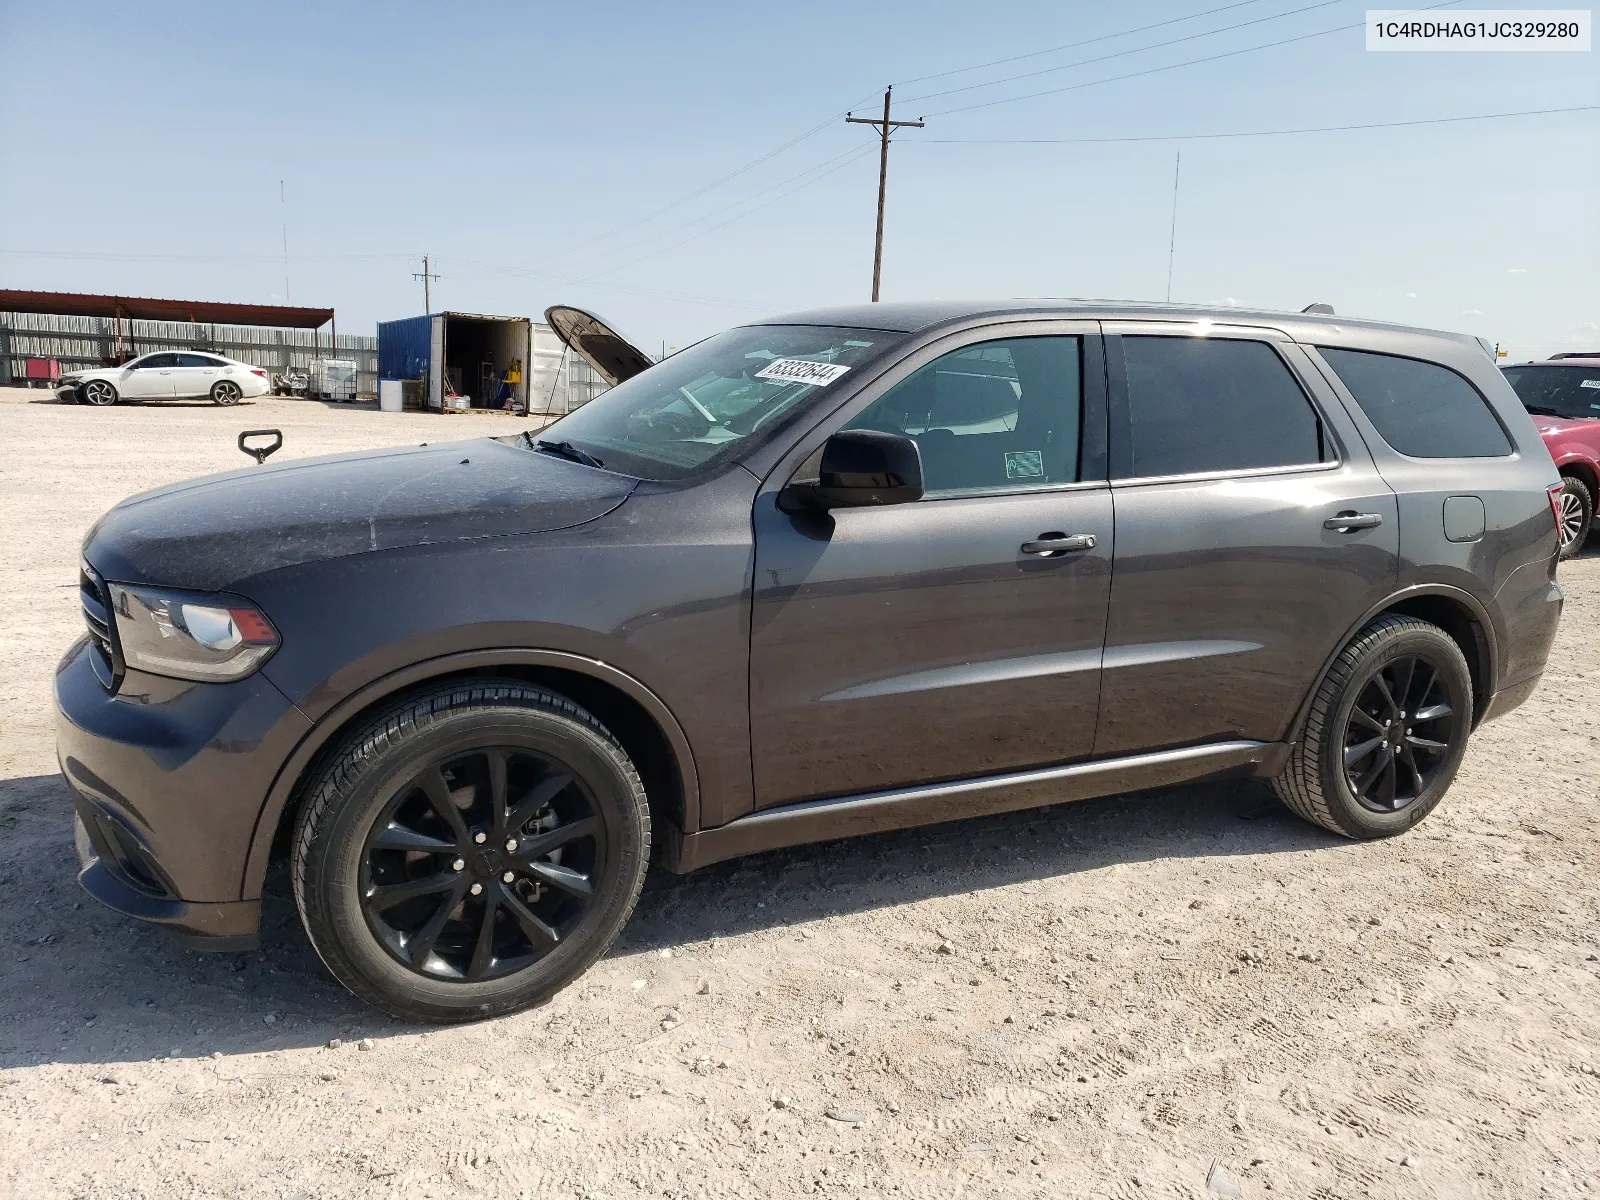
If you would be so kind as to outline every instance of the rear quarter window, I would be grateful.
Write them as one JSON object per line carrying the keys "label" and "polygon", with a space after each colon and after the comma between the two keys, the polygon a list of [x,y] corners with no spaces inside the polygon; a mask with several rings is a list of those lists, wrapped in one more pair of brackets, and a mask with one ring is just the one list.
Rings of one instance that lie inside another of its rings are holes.
{"label": "rear quarter window", "polygon": [[1318,350],[1386,442],[1399,453],[1416,458],[1473,458],[1509,456],[1513,444],[1483,396],[1463,376],[1441,365],[1401,356],[1320,346]]}

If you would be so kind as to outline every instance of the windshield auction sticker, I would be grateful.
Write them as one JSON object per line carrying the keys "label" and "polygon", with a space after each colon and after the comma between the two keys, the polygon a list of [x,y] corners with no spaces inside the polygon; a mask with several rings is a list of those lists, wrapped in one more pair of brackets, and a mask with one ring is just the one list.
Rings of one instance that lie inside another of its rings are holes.
{"label": "windshield auction sticker", "polygon": [[1472,51],[1586,52],[1591,50],[1592,11],[1588,10],[1366,10],[1366,50],[1371,51],[1433,52]]}
{"label": "windshield auction sticker", "polygon": [[774,360],[761,370],[755,373],[755,378],[789,383],[801,383],[821,387],[833,383],[850,370],[849,366],[791,358],[780,358]]}

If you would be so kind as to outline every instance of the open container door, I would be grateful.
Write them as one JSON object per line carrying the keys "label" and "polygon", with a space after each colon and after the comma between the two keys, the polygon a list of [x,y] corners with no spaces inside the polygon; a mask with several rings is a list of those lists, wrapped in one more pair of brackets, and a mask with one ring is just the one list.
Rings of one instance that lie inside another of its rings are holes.
{"label": "open container door", "polygon": [[608,385],[614,386],[642,372],[654,364],[646,354],[613,330],[604,320],[593,314],[575,307],[558,305],[545,309],[545,321],[563,342],[588,363]]}

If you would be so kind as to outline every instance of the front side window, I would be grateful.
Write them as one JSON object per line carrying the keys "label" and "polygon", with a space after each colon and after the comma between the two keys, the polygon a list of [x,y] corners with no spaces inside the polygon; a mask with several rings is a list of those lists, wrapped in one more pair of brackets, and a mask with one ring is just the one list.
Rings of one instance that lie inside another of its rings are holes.
{"label": "front side window", "polygon": [[917,442],[923,463],[925,492],[937,495],[1024,489],[1075,481],[1078,477],[1081,416],[1081,341],[1075,335],[997,339],[952,351],[928,363],[878,398],[847,427],[907,435]]}
{"label": "front side window", "polygon": [[171,369],[177,365],[177,355],[169,353],[157,353],[140,360],[135,364],[138,369]]}
{"label": "front side window", "polygon": [[1126,371],[1128,409],[1123,474],[1134,478],[1309,465],[1325,460],[1321,423],[1304,392],[1273,347],[1262,341],[1184,336],[1123,336],[1121,340]]}
{"label": "front side window", "polygon": [[1388,354],[1318,346],[1318,350],[1388,444],[1401,454],[1417,458],[1497,457],[1511,454],[1512,444],[1484,398],[1463,376],[1438,364]]}
{"label": "front side window", "polygon": [[1503,372],[1527,411],[1533,414],[1573,419],[1600,419],[1600,365],[1590,366],[1519,366],[1503,368]]}
{"label": "front side window", "polygon": [[700,342],[618,385],[528,439],[532,445],[567,446],[611,470],[643,478],[669,481],[687,478],[727,460],[778,432],[848,381],[855,372],[906,341],[906,334],[842,327],[777,325],[736,328]]}

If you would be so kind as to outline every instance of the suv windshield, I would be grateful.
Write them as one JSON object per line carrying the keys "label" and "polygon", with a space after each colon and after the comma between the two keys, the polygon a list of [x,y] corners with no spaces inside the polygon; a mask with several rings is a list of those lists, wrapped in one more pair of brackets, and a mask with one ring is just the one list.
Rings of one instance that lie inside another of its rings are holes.
{"label": "suv windshield", "polygon": [[1535,365],[1503,368],[1504,374],[1526,409],[1531,413],[1575,419],[1582,418],[1600,419],[1600,364],[1590,366],[1555,366]]}
{"label": "suv windshield", "polygon": [[856,369],[907,340],[905,334],[852,328],[801,326],[757,326],[731,329],[693,346],[626,381],[529,438],[535,447],[604,465],[606,469],[653,480],[680,480],[712,467],[772,435],[810,407],[816,399]]}

